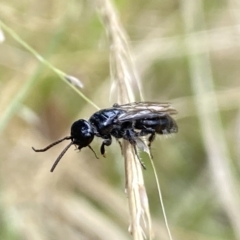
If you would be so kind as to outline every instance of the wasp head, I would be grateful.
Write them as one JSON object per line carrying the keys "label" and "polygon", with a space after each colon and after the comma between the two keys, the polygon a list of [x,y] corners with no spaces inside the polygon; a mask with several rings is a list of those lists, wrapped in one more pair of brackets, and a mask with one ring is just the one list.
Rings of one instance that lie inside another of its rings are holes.
{"label": "wasp head", "polygon": [[85,120],[81,119],[74,122],[71,127],[71,135],[72,143],[76,145],[77,145],[79,150],[84,147],[87,147],[93,140],[94,136],[94,132],[89,122]]}

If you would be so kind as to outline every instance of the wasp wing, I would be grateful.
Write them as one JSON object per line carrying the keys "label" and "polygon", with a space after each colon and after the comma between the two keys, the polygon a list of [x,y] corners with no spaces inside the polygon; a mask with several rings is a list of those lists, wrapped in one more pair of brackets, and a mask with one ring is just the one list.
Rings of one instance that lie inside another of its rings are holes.
{"label": "wasp wing", "polygon": [[147,102],[146,102],[136,102],[132,103],[120,105],[118,104],[114,104],[113,107],[125,110],[125,112],[118,115],[116,122],[121,123],[128,121],[133,121],[141,119],[148,119],[159,118],[168,115],[176,114],[177,112],[171,105],[170,103]]}
{"label": "wasp wing", "polygon": [[168,114],[176,114],[177,112],[171,105],[170,103],[166,102],[158,103],[160,102],[134,102],[132,103],[131,103],[120,105],[116,103],[112,106],[115,108],[118,108],[123,109],[127,111],[136,110],[144,110],[148,109],[151,110],[155,112],[168,112]]}
{"label": "wasp wing", "polygon": [[148,119],[159,118],[167,115],[167,113],[155,112],[150,111],[152,110],[135,110],[131,111],[119,114],[116,120],[116,122],[121,123],[130,121],[134,121],[142,119]]}

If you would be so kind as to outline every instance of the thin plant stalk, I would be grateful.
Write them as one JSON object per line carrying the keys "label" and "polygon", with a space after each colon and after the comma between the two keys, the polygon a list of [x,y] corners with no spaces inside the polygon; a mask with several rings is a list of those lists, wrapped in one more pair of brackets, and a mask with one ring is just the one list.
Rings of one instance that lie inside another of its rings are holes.
{"label": "thin plant stalk", "polygon": [[[237,239],[240,239],[240,210],[239,199],[236,190],[238,188],[232,176],[234,175],[231,171],[229,163],[231,161],[229,152],[227,146],[226,140],[224,136],[223,129],[219,113],[219,108],[217,99],[214,93],[214,86],[209,55],[209,52],[199,55],[194,54],[195,50],[195,45],[190,41],[185,43],[189,56],[190,78],[191,76],[192,89],[195,95],[195,101],[201,128],[203,140],[207,154],[209,169],[219,197],[232,226]],[[186,34],[190,33],[195,30],[200,30],[196,27],[200,22],[203,28],[205,27],[203,13],[203,4],[201,0],[190,2],[186,0],[182,2],[182,13]],[[207,101],[204,96],[211,91],[212,95],[211,102]]]}
{"label": "thin plant stalk", "polygon": [[34,49],[30,46],[23,40],[9,27],[0,20],[0,27],[6,32],[28,51],[40,62],[45,66],[47,67],[57,74],[59,78],[66,82],[69,86],[75,90],[81,97],[94,107],[94,108],[99,109],[99,107],[84,95],[79,89],[80,89],[84,86],[83,85],[78,78],[77,80],[77,78],[67,74],[60,70],[55,67],[42,56]]}
{"label": "thin plant stalk", "polygon": [[[134,92],[132,86],[132,82],[139,86],[135,69],[131,56],[125,31],[120,23],[116,10],[110,1],[106,0],[97,0],[96,5],[105,29],[108,35],[110,47],[110,69],[113,82],[117,87],[118,93],[118,103],[122,104],[135,101]],[[141,166],[132,146],[128,142],[124,141],[123,146],[123,155],[125,160],[126,192],[128,197],[130,216],[130,225],[129,230],[135,240],[142,240],[145,236],[145,234],[142,225],[142,221],[145,222],[147,218],[149,237],[151,239],[151,235],[152,229],[147,196],[145,189]]]}

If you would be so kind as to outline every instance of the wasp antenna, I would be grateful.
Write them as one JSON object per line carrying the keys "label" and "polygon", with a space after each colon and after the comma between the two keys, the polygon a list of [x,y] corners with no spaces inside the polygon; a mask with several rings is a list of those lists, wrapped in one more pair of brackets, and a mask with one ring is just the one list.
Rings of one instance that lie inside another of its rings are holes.
{"label": "wasp antenna", "polygon": [[97,159],[99,159],[99,158],[96,154],[95,152],[89,144],[88,146],[94,154]]}
{"label": "wasp antenna", "polygon": [[50,171],[53,172],[59,162],[63,156],[73,143],[72,141],[71,143],[67,145],[58,157],[55,161]]}
{"label": "wasp antenna", "polygon": [[42,152],[46,151],[52,147],[56,145],[65,140],[67,140],[71,139],[71,136],[67,136],[69,137],[64,137],[64,138],[57,141],[53,143],[42,149],[35,149],[33,146],[32,149],[36,152]]}

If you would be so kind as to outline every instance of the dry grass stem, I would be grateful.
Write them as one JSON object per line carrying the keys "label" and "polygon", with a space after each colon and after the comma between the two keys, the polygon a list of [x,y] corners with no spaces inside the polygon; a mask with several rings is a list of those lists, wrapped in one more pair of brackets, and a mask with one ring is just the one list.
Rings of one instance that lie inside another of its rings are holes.
{"label": "dry grass stem", "polygon": [[[229,163],[230,157],[228,150],[227,145],[222,129],[223,129],[219,114],[219,109],[216,96],[212,96],[211,104],[204,98],[205,92],[214,92],[214,86],[209,56],[207,52],[205,54],[199,55],[194,54],[196,46],[194,46],[192,42],[186,42],[189,55],[189,61],[191,72],[190,72],[192,80],[192,88],[195,95],[195,100],[198,112],[204,144],[208,155],[209,167],[218,195],[233,227],[237,239],[240,239],[240,207],[236,189],[238,189],[233,177]],[[195,20],[197,15],[200,18],[204,28],[204,19],[203,14],[202,1],[200,0],[192,2],[185,0],[182,6],[182,13],[185,25],[186,33],[188,33],[196,29],[196,24]]]}
{"label": "dry grass stem", "polygon": [[0,43],[4,42],[5,38],[3,31],[2,31],[0,27]]}
{"label": "dry grass stem", "polygon": [[[129,49],[126,33],[121,25],[115,8],[109,0],[98,0],[97,3],[100,15],[109,38],[110,50],[110,64],[111,76],[118,90],[118,103],[122,104],[135,101],[133,85],[138,86],[138,90],[140,90],[135,69]],[[123,146],[123,153],[125,161],[126,189],[129,203],[130,217],[131,218],[129,230],[133,236],[133,238],[137,240],[142,239],[145,237],[144,231],[142,225],[142,218],[144,222],[148,222],[147,228],[151,239],[151,221],[148,204],[147,195],[145,189],[141,166],[132,146],[128,142],[124,141]]]}
{"label": "dry grass stem", "polygon": [[[190,32],[183,37],[183,35],[174,35],[174,37],[167,37],[161,38],[161,34],[158,38],[146,38],[141,41],[136,43],[133,49],[134,59],[139,70],[139,75],[142,76],[147,72],[152,65],[152,63],[159,59],[163,60],[180,58],[188,55],[183,45],[184,41],[192,43],[196,47],[192,50],[192,54],[204,54],[210,51],[216,54],[218,51],[227,50],[231,51],[240,46],[240,37],[238,33],[237,35],[236,28],[239,32],[239,25],[236,24],[236,26],[230,26],[213,29],[200,30],[196,29],[194,32]],[[157,29],[153,29],[152,34],[153,35],[159,34]],[[206,39],[206,35],[208,36]]]}
{"label": "dry grass stem", "polygon": [[142,94],[140,86],[134,64],[132,60],[131,54],[129,48],[127,36],[119,20],[116,10],[112,4],[110,0],[100,0],[96,1],[103,24],[109,38],[110,52],[110,68],[112,80],[114,85],[117,84],[118,94],[118,103],[124,103],[133,102],[135,99],[134,94],[136,91],[134,92],[133,88],[136,88],[139,92],[136,93],[140,94],[140,99],[143,99]]}

